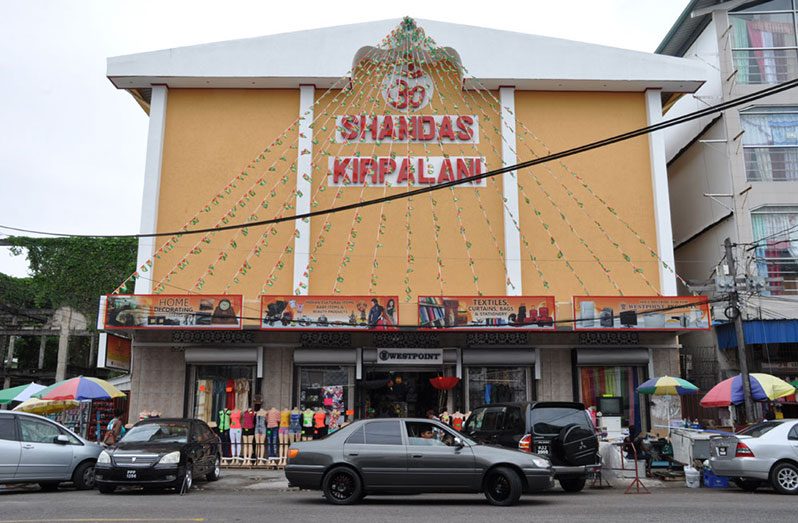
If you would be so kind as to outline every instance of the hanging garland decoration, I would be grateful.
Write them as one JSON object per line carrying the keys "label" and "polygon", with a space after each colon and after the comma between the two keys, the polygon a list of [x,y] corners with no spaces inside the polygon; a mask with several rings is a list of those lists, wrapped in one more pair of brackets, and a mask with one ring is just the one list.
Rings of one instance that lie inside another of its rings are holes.
{"label": "hanging garland decoration", "polygon": [[[313,250],[309,256],[308,261],[298,288],[307,288],[307,281],[313,270],[313,265],[318,261],[317,252],[326,242],[326,235],[332,228],[331,215],[327,215],[314,244]],[[361,64],[367,60],[366,66],[359,74],[355,66],[352,82],[360,87],[358,96],[350,105],[356,107],[360,106],[363,102],[366,92],[365,88],[367,84],[361,79],[368,74],[370,68],[374,67],[379,73],[382,69],[382,64],[370,57],[366,57],[358,63]],[[272,287],[276,281],[274,274],[275,270],[281,270],[280,264],[283,260],[278,260],[264,286],[262,292],[264,294],[266,286]],[[372,114],[376,106],[377,98],[371,94],[379,88],[373,84],[368,92],[368,100],[372,105]],[[318,193],[326,190],[327,178],[322,176],[319,187],[313,197],[314,205],[318,204],[316,200]],[[344,184],[338,186],[334,196],[335,200],[341,199],[343,195]],[[334,154],[322,149],[319,155],[328,157]],[[338,155],[342,152],[345,144],[338,144]],[[334,135],[328,140],[330,144],[336,144]],[[376,142],[372,147],[372,155],[376,150]],[[356,152],[354,156],[359,156],[360,152]],[[295,289],[295,293],[299,294],[299,289]],[[377,53],[376,49],[371,52]],[[361,190],[361,201],[363,194]]]}
{"label": "hanging garland decoration", "polygon": [[[584,281],[579,275],[571,263],[569,259],[565,257],[564,252],[560,246],[558,241],[551,232],[550,225],[543,220],[542,211],[535,206],[532,199],[528,197],[524,191],[523,186],[519,183],[518,185],[521,190],[525,202],[531,207],[533,214],[547,234],[551,245],[556,249],[556,259],[562,261],[580,285],[583,291],[589,295],[590,293]],[[463,100],[471,113],[477,110],[481,113],[483,124],[489,122],[497,134],[501,137],[501,130],[493,123],[491,118],[479,104],[476,110],[469,104],[464,93]],[[496,156],[502,157],[501,153],[496,147],[488,135],[487,142]],[[505,209],[510,212],[506,202],[504,201],[503,194],[499,192],[499,196],[504,203]],[[499,191],[498,184],[494,184],[495,190]],[[515,177],[515,173],[511,173],[511,176]],[[559,211],[555,204],[555,210]],[[441,78],[443,81],[443,74]]]}
{"label": "hanging garland decoration", "polygon": [[[273,147],[282,143],[281,139],[287,136],[298,124],[301,116],[292,122],[284,131],[252,160],[248,164],[245,170],[238,174],[231,180],[214,196],[191,217],[180,229],[184,230],[201,223],[201,215],[212,211],[214,207],[219,205],[222,200],[238,187],[237,183],[241,182],[249,176],[249,171],[255,168],[261,161],[266,159],[266,154],[270,152]],[[155,259],[160,259],[162,255],[172,251],[183,235],[173,235],[168,239],[142,264],[114,290],[112,294],[128,293],[132,291],[130,284],[144,272],[148,272],[152,267]],[[333,90],[341,82],[346,82],[351,73],[351,69],[333,84],[314,104],[319,105]]]}
{"label": "hanging garland decoration", "polygon": [[[549,202],[583,247],[585,247],[604,273],[611,284],[620,295],[624,295],[618,283],[611,275],[611,271],[598,256],[583,237],[579,235],[565,213],[561,212],[558,205],[537,176],[532,171],[529,172],[536,184],[544,194]],[[502,141],[514,152],[516,152],[515,147],[507,142],[501,133],[500,129],[494,125],[492,129],[500,136]],[[524,199],[528,204],[531,200],[526,193],[522,184],[517,180],[519,189],[520,188]],[[606,232],[604,228],[600,226],[600,230],[605,231],[605,235],[613,246],[619,249],[619,244],[612,239]],[[576,199],[577,206],[585,212],[583,203]],[[487,102],[480,90],[480,95],[485,103],[490,107],[495,105]],[[563,187],[570,196],[574,194],[561,183]],[[588,213],[588,217],[597,224],[600,225],[598,221],[593,219]],[[630,258],[621,251],[625,260]],[[644,280],[651,286],[650,282],[644,276]],[[550,169],[546,167],[552,177],[554,177]],[[500,103],[494,97],[493,102]],[[510,174],[515,177],[515,173]],[[483,117],[485,115],[483,110]],[[494,151],[497,149],[493,147]],[[497,108],[497,114],[499,113]],[[656,291],[652,286],[652,289]]]}
{"label": "hanging garland decoration", "polygon": [[[651,248],[648,244],[634,229],[631,225],[618,215],[617,211],[598,195],[592,189],[580,176],[566,165],[562,160],[558,160],[559,165],[574,178],[584,189],[601,203],[618,220],[628,229],[649,252],[653,258],[654,257],[679,280],[686,285],[686,281],[670,267],[668,263],[661,259],[654,249]],[[646,282],[659,295],[659,291],[645,276],[643,270],[635,265],[630,256],[622,252],[622,255],[625,261],[632,264],[634,272],[641,275]],[[531,136],[539,144],[543,147],[547,154],[551,154],[551,150],[548,147],[536,134],[529,130],[522,121],[516,121],[521,125],[525,136]],[[481,93],[482,90],[486,91],[496,104],[501,102],[475,77],[471,74],[470,78],[483,88],[476,90]],[[525,144],[534,157],[538,157],[527,143]],[[610,239],[610,243],[619,248],[618,242]],[[578,205],[587,213],[586,208],[583,203]],[[595,224],[600,225],[600,223],[587,214]],[[514,114],[509,108],[505,108],[510,114]],[[465,73],[469,73],[466,68],[462,66]],[[524,141],[522,135],[518,141]],[[547,169],[550,174],[554,176],[550,169]],[[600,230],[604,230],[602,225]]]}
{"label": "hanging garland decoration", "polygon": [[[476,264],[471,251],[472,244],[467,237],[467,230],[464,223],[462,214],[463,210],[454,188],[450,186],[449,191],[451,195],[455,209],[459,233],[463,241],[466,251],[468,261],[468,265],[472,276],[472,281],[477,295],[482,296],[483,294],[479,285],[479,278],[476,269]],[[437,201],[431,194],[433,224],[435,235],[435,243],[438,266],[438,277],[441,287],[441,296],[445,295],[444,288],[445,280],[443,276],[442,269],[445,267],[443,257],[440,250],[439,241],[440,226],[438,217],[436,211]],[[446,105],[445,97],[440,89],[437,89],[435,93],[430,100],[429,105],[434,114],[445,114]],[[434,103],[435,94],[439,97],[443,105],[439,112]],[[440,64],[435,64],[428,68],[430,75],[435,75],[434,71],[438,68]],[[427,142],[423,142],[423,146],[427,156],[430,157],[430,152]],[[443,151],[443,144],[442,137],[438,136],[437,144]],[[421,59],[420,56],[416,60],[418,63]],[[414,54],[420,51],[416,48]],[[450,156],[444,153],[445,158]]]}

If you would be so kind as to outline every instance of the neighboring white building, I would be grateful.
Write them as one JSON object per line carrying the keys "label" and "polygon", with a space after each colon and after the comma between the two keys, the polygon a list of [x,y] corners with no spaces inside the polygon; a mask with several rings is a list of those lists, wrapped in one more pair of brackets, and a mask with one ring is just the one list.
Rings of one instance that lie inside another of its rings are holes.
{"label": "neighboring white building", "polygon": [[[752,371],[768,372],[792,379],[798,377],[798,213],[798,91],[790,90],[668,130],[665,137],[677,272],[688,280],[703,281],[710,279],[724,254],[723,243],[727,236],[734,243],[739,272],[774,279],[758,296],[746,296],[746,339],[751,349]],[[695,60],[709,65],[716,73],[697,93],[683,96],[668,109],[666,119],[721,103],[798,76],[798,0],[744,1],[692,0],[655,52]],[[690,335],[681,338],[690,356],[715,361],[713,338]],[[730,324],[716,328],[720,349],[737,347]],[[735,370],[733,351],[720,351],[721,369]],[[716,307],[715,319],[725,321],[722,304]],[[701,378],[702,366],[693,362],[695,380]],[[712,371],[703,377],[712,382],[719,377]],[[703,345],[708,351],[697,350]]]}

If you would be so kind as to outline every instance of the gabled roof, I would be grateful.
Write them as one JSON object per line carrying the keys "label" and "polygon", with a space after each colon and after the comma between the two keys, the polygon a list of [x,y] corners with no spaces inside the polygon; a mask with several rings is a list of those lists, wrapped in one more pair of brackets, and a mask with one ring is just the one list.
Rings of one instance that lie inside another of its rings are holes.
{"label": "gabled roof", "polygon": [[[147,97],[147,90],[157,84],[173,87],[292,88],[302,84],[312,84],[326,89],[348,73],[359,50],[376,45],[403,21],[397,19],[378,21],[206,44],[108,58],[107,76],[117,88],[134,91],[134,96]],[[440,46],[454,50],[467,70],[465,84],[469,87],[469,78],[478,78],[481,86],[489,88],[511,85],[520,89],[640,91],[656,87],[667,93],[695,92],[708,76],[703,65],[690,60],[541,36],[428,20],[416,20],[417,24]]]}

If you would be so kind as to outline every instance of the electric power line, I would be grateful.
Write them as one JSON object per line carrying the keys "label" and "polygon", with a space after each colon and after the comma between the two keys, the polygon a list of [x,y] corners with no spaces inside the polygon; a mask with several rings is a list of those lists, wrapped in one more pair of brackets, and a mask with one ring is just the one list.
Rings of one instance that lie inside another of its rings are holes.
{"label": "electric power line", "polygon": [[396,194],[336,207],[264,220],[202,229],[185,229],[177,231],[112,235],[80,235],[42,231],[0,225],[1,229],[47,236],[105,238],[144,238],[198,234],[269,225],[347,211],[416,196],[497,176],[506,173],[550,162],[631,139],[748,103],[798,86],[798,79],[793,79],[738,98],[662,122],[617,135],[587,144],[479,174]]}

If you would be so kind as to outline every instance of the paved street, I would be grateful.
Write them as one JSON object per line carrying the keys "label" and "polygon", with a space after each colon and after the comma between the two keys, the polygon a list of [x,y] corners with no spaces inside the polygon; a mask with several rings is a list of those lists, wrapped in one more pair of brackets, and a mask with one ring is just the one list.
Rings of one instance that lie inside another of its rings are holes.
{"label": "paved street", "polygon": [[518,507],[502,508],[488,506],[482,495],[439,495],[370,497],[357,507],[334,507],[326,504],[317,492],[285,491],[282,480],[246,485],[239,478],[230,477],[212,485],[199,483],[197,489],[182,497],[169,493],[145,494],[137,490],[104,496],[95,491],[74,491],[65,489],[55,493],[39,493],[36,487],[0,490],[0,522],[62,521],[66,522],[117,521],[123,522],[176,521],[335,521],[360,522],[405,521],[474,521],[500,517],[502,521],[644,521],[648,522],[701,521],[789,521],[795,518],[796,498],[765,491],[750,494],[735,490],[691,489],[670,487],[653,489],[651,495],[623,495],[623,489],[590,490],[574,495],[555,490],[548,494],[524,497]]}

